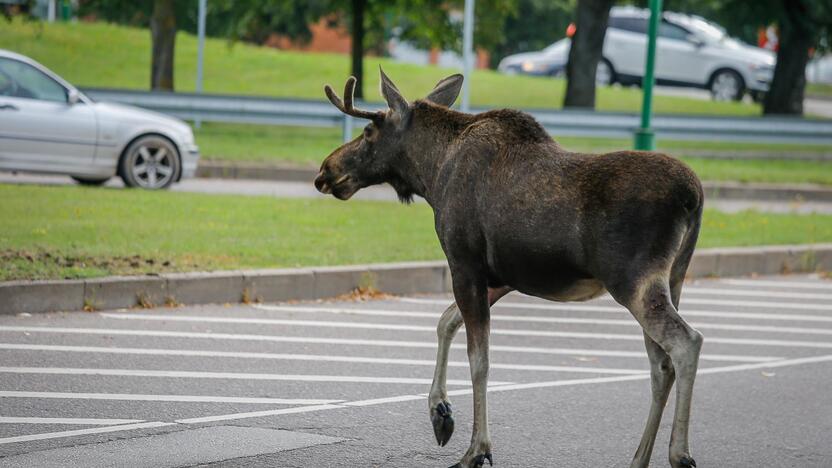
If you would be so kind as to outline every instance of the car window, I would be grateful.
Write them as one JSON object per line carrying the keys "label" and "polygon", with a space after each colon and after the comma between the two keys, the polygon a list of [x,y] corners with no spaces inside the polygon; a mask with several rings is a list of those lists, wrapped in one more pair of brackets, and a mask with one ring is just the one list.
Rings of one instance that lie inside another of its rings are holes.
{"label": "car window", "polygon": [[646,34],[647,28],[647,18],[631,17],[610,17],[609,20],[608,27],[610,27],[637,33]]}
{"label": "car window", "polygon": [[686,40],[689,35],[690,35],[689,31],[678,26],[664,21],[662,21],[659,27],[659,31],[658,36],[664,38],[680,40]]}
{"label": "car window", "polygon": [[20,61],[0,57],[0,91],[0,95],[59,102],[67,102],[67,93],[65,88],[47,75],[33,67]]}

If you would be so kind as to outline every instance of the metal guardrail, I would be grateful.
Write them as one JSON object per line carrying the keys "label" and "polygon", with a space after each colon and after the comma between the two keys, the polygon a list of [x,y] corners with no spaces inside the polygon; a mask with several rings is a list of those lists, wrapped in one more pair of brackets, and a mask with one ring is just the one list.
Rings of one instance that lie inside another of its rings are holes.
{"label": "metal guardrail", "polygon": [[[237,96],[209,94],[155,92],[87,88],[82,91],[97,101],[110,101],[133,105],[175,116],[182,119],[218,122],[327,127],[342,127],[344,139],[351,139],[355,119],[345,116],[327,101],[280,99],[261,97]],[[674,115],[656,115],[653,119],[653,128],[657,137],[676,140],[753,142],[758,143],[832,144],[832,120],[772,117],[729,117]],[[527,110],[554,136],[587,136],[605,138],[631,138],[638,125],[638,118],[636,114],[564,110],[548,110],[533,109]],[[379,104],[361,103],[366,108],[380,108]],[[472,112],[483,112],[487,108],[473,108]]]}

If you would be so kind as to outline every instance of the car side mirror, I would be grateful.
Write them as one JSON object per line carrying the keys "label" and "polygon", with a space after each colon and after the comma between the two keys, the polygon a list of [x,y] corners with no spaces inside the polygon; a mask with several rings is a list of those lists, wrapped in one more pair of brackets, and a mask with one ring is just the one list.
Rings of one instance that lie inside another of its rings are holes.
{"label": "car side mirror", "polygon": [[73,105],[79,102],[80,98],[80,96],[79,92],[75,89],[69,89],[67,93],[67,101],[69,105]]}

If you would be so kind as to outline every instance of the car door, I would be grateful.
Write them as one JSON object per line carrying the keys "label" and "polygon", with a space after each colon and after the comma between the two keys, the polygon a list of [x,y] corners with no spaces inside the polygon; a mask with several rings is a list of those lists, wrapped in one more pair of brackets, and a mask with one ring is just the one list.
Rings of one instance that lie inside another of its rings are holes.
{"label": "car door", "polygon": [[703,44],[695,42],[691,33],[687,30],[677,25],[663,20],[660,24],[657,40],[656,65],[655,74],[658,81],[673,84],[704,85],[706,69],[704,62],[706,59],[703,53]]}
{"label": "car door", "polygon": [[94,110],[84,102],[69,103],[68,91],[63,85],[32,65],[9,57],[0,57],[0,169],[81,174],[87,173],[95,158],[97,127]]}
{"label": "car door", "polygon": [[623,16],[621,17],[611,17],[605,39],[603,51],[603,55],[611,62],[619,80],[626,82],[639,79],[643,76],[647,41],[646,31],[647,27],[647,19],[639,16]]}

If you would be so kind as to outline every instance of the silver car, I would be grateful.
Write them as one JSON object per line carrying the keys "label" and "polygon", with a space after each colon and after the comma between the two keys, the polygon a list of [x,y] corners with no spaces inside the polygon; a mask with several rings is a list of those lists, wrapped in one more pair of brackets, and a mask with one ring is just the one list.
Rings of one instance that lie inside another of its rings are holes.
{"label": "silver car", "polygon": [[101,185],[115,175],[121,177],[127,186],[162,190],[180,179],[195,176],[199,155],[191,128],[185,122],[169,116],[125,105],[95,102],[45,67],[22,55],[0,49],[0,170],[65,174],[84,184]]}

